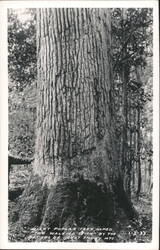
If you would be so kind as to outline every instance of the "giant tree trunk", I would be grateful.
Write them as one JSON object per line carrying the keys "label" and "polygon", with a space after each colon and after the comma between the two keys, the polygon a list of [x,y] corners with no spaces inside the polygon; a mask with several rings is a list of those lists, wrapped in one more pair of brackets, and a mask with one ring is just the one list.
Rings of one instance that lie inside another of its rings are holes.
{"label": "giant tree trunk", "polygon": [[37,36],[38,42],[38,107],[37,134],[35,162],[35,172],[41,176],[45,174],[45,182],[52,184],[66,177],[70,179],[75,172],[81,172],[87,178],[91,179],[96,175],[100,175],[107,183],[109,178],[117,173],[116,150],[114,143],[114,132],[111,109],[111,90],[112,72],[110,56],[111,51],[110,44],[110,28],[108,11],[100,9],[46,9],[42,9],[38,15],[38,32]]}
{"label": "giant tree trunk", "polygon": [[[123,189],[123,183],[119,175],[118,156],[117,156],[112,103],[112,75],[110,15],[108,9],[39,9],[37,17],[37,45],[38,67],[38,97],[37,126],[36,131],[37,135],[35,152],[35,160],[33,168],[33,175],[22,198],[22,210],[28,214],[27,220],[22,211],[19,216],[21,223],[33,225],[33,224],[54,226],[66,224],[69,217],[74,217],[70,226],[84,224],[84,220],[80,219],[82,200],[86,199],[86,205],[85,216],[96,217],[101,213],[101,222],[114,216],[116,208],[115,197],[126,209],[127,215],[133,217],[134,211]],[[70,213],[66,212],[64,221],[65,208],[72,211]],[[91,202],[87,199],[92,194]],[[82,186],[84,187],[83,192],[80,191]],[[94,206],[95,211],[90,212]],[[80,195],[84,198],[80,199]],[[25,202],[25,197],[28,197]]]}

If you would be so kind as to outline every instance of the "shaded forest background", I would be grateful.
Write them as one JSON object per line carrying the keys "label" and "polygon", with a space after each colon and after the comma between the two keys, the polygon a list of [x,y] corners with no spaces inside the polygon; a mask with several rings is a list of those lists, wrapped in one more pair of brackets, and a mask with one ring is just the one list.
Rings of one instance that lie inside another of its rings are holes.
{"label": "shaded forest background", "polygon": [[[116,137],[118,142],[119,160],[125,189],[128,195],[141,215],[141,219],[138,230],[146,232],[142,240],[140,235],[138,233],[132,234],[132,238],[128,235],[130,241],[133,241],[140,237],[139,241],[148,241],[151,239],[151,231],[152,171],[152,157],[153,153],[152,148],[152,99],[153,95],[152,90],[153,71],[152,66],[152,27],[153,21],[151,9],[112,9],[112,50],[113,70],[114,76],[111,96],[114,100],[114,105],[113,110],[116,110],[114,117],[116,126]],[[36,65],[37,61],[36,52],[36,13],[34,9],[14,10],[10,9],[8,13],[8,55],[9,87],[9,150],[10,154],[23,158],[27,157],[30,158],[34,156],[35,136],[36,106],[36,80],[37,76]],[[23,190],[28,180],[29,175],[32,170],[31,165],[12,166],[10,176],[10,182],[9,189],[12,191]],[[9,205],[11,211],[17,200],[13,199]],[[118,241],[124,241],[124,238],[120,233]],[[126,223],[126,230],[132,226]],[[135,232],[135,228],[131,229]]]}

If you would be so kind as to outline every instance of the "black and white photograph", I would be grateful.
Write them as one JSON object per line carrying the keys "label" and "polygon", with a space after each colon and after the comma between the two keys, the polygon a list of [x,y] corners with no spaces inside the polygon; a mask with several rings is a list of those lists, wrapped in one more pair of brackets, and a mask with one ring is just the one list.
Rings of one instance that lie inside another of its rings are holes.
{"label": "black and white photograph", "polygon": [[[158,180],[159,172],[159,165],[157,157],[156,138],[157,133],[154,128],[154,116],[155,102],[154,87],[158,91],[159,79],[154,80],[157,76],[154,67],[154,32],[158,32],[158,24],[155,29],[154,7],[148,4],[136,7],[136,0],[132,5],[104,6],[88,5],[46,6],[10,6],[6,8],[7,26],[7,74],[8,132],[6,157],[7,157],[6,175],[3,181],[7,188],[7,240],[11,247],[13,243],[23,243],[25,248],[27,243],[51,243],[87,243],[91,243],[91,247],[102,242],[106,250],[109,243],[124,243],[125,247],[130,243],[153,243],[154,231],[159,228],[154,225],[154,220],[159,220],[158,214],[153,217],[157,207],[159,184]],[[152,250],[158,250],[158,248],[145,248]]]}

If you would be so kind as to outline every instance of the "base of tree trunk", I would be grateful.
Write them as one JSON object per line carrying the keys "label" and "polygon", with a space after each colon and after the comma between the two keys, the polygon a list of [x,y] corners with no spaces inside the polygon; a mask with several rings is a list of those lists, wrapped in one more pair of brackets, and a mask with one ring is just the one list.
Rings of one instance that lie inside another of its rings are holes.
{"label": "base of tree trunk", "polygon": [[20,199],[11,220],[16,223],[19,234],[24,235],[24,229],[27,228],[42,227],[50,231],[54,231],[55,228],[75,228],[90,227],[94,228],[101,227],[112,227],[118,218],[119,216],[119,211],[125,211],[125,213],[129,219],[134,219],[137,215],[123,188],[123,182],[119,179],[114,183],[112,192],[106,187],[105,183],[100,183],[84,179],[80,176],[76,177],[74,182],[67,179],[60,181],[55,185],[49,188],[45,185],[43,187],[43,180],[37,175],[32,175],[27,186]]}

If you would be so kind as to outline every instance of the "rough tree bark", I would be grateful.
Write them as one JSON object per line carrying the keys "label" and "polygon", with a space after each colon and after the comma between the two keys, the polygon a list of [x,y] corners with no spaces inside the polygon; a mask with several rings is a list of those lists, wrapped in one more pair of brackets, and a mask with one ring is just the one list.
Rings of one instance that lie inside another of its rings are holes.
{"label": "rough tree bark", "polygon": [[[76,171],[81,171],[74,167],[75,163],[83,158],[92,162],[86,166],[82,167],[82,172],[85,177],[90,178],[97,174],[108,181],[107,168],[111,173],[116,171],[110,165],[117,167],[114,140],[114,134],[111,113],[111,89],[112,73],[110,55],[110,28],[108,12],[103,10],[73,9],[49,9],[39,11],[38,20],[39,25],[37,38],[38,40],[38,89],[39,97],[37,129],[37,136],[35,162],[35,173],[46,174],[46,178],[52,177],[52,180],[45,179],[46,182],[56,183],[58,180],[71,175]],[[105,156],[105,168],[98,166],[93,163],[97,157],[103,160]],[[109,152],[105,154],[104,145]],[[70,170],[70,166],[73,166],[73,171]]]}
{"label": "rough tree bark", "polygon": [[[84,224],[84,219],[80,219],[81,204],[89,206],[85,216],[95,217],[101,214],[108,212],[108,217],[101,216],[101,219],[113,217],[116,210],[116,200],[124,207],[128,216],[134,217],[135,212],[124,191],[123,186],[123,182],[119,174],[119,168],[115,137],[112,101],[112,73],[111,50],[111,37],[110,14],[108,9],[39,9],[37,16],[37,45],[38,67],[38,85],[37,126],[36,131],[37,135],[35,151],[35,159],[33,169],[33,174],[21,200],[21,211],[19,215],[20,222],[24,225],[47,225],[51,226],[60,225],[66,225],[68,218],[73,217],[69,226]],[[89,212],[89,207],[96,207],[96,200],[103,192],[102,199],[99,204],[104,203],[105,207],[101,206],[91,214]],[[91,186],[90,193],[96,193],[92,199],[92,204],[87,198],[90,194],[85,190]],[[72,214],[65,212],[65,205],[67,208],[67,198],[69,201],[69,208],[72,212]],[[81,186],[84,186],[84,192],[81,192]],[[80,201],[80,193],[84,198]],[[77,200],[77,206],[72,204]],[[104,202],[108,196],[108,203]],[[74,190],[70,191],[73,184]],[[56,224],[57,218],[61,218]],[[62,195],[67,192],[65,197]]]}

